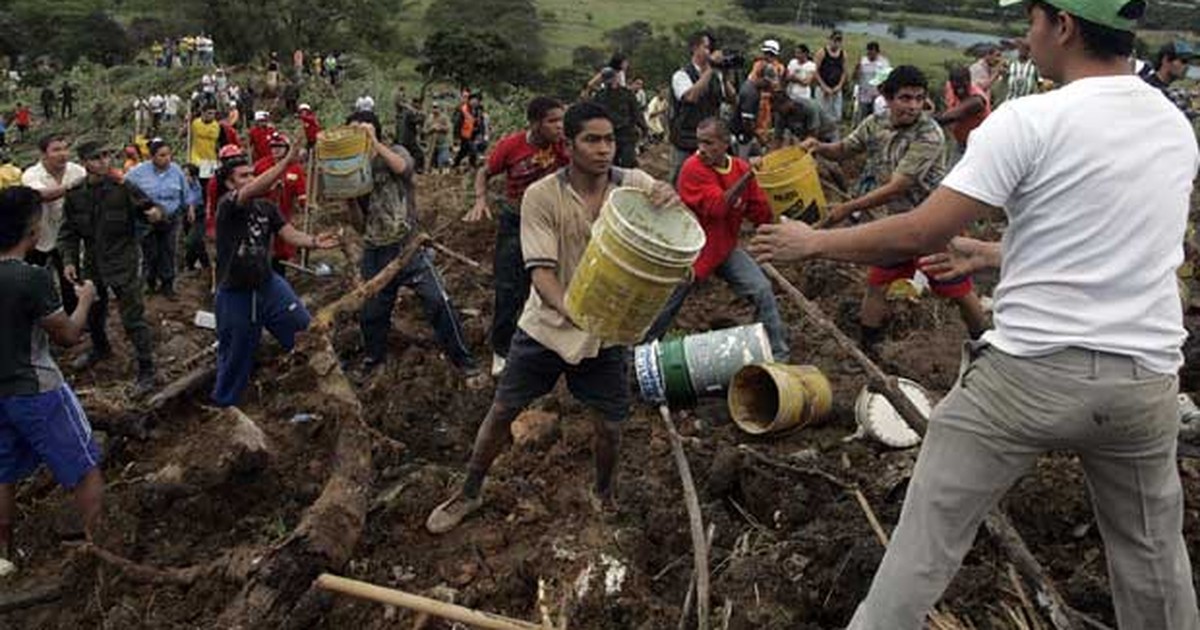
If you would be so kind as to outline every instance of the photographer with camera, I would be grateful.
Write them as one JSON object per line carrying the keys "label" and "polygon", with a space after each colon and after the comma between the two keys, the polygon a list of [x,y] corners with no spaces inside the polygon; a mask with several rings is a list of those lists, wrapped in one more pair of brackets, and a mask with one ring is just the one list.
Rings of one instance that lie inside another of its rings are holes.
{"label": "photographer with camera", "polygon": [[706,32],[700,32],[688,40],[691,56],[690,62],[675,73],[672,79],[672,103],[669,135],[673,148],[670,161],[671,171],[670,181],[674,184],[684,160],[697,151],[697,126],[703,119],[719,116],[722,102],[730,100],[736,92],[722,70],[739,61],[738,55],[727,55],[719,50],[714,50],[713,38]]}

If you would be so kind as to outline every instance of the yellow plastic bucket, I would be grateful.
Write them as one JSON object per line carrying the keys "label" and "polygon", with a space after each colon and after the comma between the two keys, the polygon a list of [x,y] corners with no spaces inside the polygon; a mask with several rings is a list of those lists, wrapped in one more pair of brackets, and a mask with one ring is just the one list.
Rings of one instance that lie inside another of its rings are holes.
{"label": "yellow plastic bucket", "polygon": [[371,140],[366,130],[358,127],[342,126],[326,130],[319,133],[316,145],[316,156],[320,196],[328,200],[340,200],[356,198],[371,193],[373,186],[371,163]]}
{"label": "yellow plastic bucket", "polygon": [[640,341],[679,283],[686,278],[705,241],[702,227],[684,207],[655,208],[645,193],[633,188],[618,188],[611,193],[592,229],[592,237],[566,292],[566,306],[576,324],[590,333],[612,343],[634,344]]}
{"label": "yellow plastic bucket", "polygon": [[826,216],[827,204],[815,159],[798,146],[794,145],[767,154],[756,172],[757,181],[767,196],[771,207],[776,217],[783,216],[813,224]]}
{"label": "yellow plastic bucket", "polygon": [[729,388],[728,407],[734,421],[741,430],[756,435],[779,432],[816,423],[828,415],[832,408],[832,395],[829,381],[816,367],[778,364],[747,365],[736,374]]}

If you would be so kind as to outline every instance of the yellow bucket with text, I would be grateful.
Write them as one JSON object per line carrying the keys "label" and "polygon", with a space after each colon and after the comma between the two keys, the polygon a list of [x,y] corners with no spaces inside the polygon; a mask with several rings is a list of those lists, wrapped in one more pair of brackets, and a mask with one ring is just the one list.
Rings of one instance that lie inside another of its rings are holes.
{"label": "yellow bucket with text", "polygon": [[757,181],[764,192],[776,217],[783,216],[813,224],[826,217],[827,203],[821,183],[816,160],[796,144],[767,154],[755,172]]}

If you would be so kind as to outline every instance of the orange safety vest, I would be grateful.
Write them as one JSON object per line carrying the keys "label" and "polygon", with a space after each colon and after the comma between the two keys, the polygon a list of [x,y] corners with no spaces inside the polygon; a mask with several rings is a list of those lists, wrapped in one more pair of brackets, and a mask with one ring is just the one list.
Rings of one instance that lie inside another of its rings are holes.
{"label": "orange safety vest", "polygon": [[462,124],[460,132],[460,138],[466,140],[471,139],[475,130],[476,119],[471,110],[469,103],[465,103],[460,106],[459,110],[462,115]]}

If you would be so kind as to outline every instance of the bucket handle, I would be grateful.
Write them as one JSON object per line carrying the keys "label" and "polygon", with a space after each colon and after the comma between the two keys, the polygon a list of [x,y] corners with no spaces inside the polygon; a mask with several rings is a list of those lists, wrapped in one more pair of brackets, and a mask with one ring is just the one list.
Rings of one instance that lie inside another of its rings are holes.
{"label": "bucket handle", "polygon": [[685,278],[675,279],[666,278],[647,273],[632,267],[615,257],[602,240],[596,240],[595,242],[600,250],[605,254],[608,260],[624,271],[641,279],[658,284],[668,284],[677,285]]}

